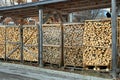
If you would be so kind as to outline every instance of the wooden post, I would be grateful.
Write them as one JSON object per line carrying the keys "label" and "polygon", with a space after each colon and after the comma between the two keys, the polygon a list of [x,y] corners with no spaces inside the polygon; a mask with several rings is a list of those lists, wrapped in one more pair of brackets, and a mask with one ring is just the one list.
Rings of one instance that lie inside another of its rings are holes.
{"label": "wooden post", "polygon": [[63,29],[64,25],[63,27],[63,21],[62,14],[58,12],[61,22],[61,64],[59,65],[63,66],[64,64],[64,33]]}
{"label": "wooden post", "polygon": [[24,46],[23,39],[23,19],[21,19],[20,32],[20,44],[21,42],[20,47],[20,51],[21,59],[21,63],[25,62],[24,61],[23,54],[24,47],[23,49]]}
{"label": "wooden post", "polygon": [[43,15],[43,10],[41,8],[39,11],[39,19],[38,32],[38,63],[40,67],[43,67],[43,52],[42,54],[43,50],[43,29],[42,31],[43,18],[42,19]]}
{"label": "wooden post", "polygon": [[5,51],[4,60],[7,61],[6,52],[6,43],[7,39],[6,36],[7,38],[6,30],[6,26],[5,28],[5,32],[4,30],[5,36],[4,34],[5,42],[4,40],[5,46]]}
{"label": "wooden post", "polygon": [[117,68],[117,15],[116,8],[117,10],[116,4],[116,0],[111,0],[112,6],[112,19],[111,17],[112,21],[111,19],[112,27],[112,74],[113,78],[116,78],[117,76],[117,70],[116,72]]}

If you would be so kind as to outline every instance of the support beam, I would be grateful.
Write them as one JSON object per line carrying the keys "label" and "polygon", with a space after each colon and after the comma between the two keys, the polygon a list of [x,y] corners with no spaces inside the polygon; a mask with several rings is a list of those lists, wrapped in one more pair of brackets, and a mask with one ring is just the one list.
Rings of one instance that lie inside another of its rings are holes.
{"label": "support beam", "polygon": [[5,33],[4,31],[5,35],[5,38],[4,36],[5,40],[4,42],[5,46],[5,48],[4,51],[5,49],[5,53],[4,57],[5,61],[7,61],[6,54],[6,43],[7,39],[6,35],[7,37],[6,32],[6,26],[5,29]]}
{"label": "support beam", "polygon": [[43,10],[41,8],[39,11],[39,19],[38,32],[38,63],[40,67],[43,67],[43,52],[42,54],[43,50],[43,33],[42,29],[43,19]]}
{"label": "support beam", "polygon": [[113,78],[116,78],[117,76],[117,70],[116,72],[117,68],[117,15],[116,8],[117,10],[116,4],[116,0],[111,0],[112,6],[112,19],[111,17],[112,21],[111,19],[112,23],[111,21],[112,25],[112,74]]}
{"label": "support beam", "polygon": [[24,48],[22,47],[24,47],[23,38],[23,19],[21,19],[20,32],[20,52],[21,58],[20,56],[21,60],[21,64],[22,63],[24,62],[23,53]]}
{"label": "support beam", "polygon": [[64,51],[64,30],[63,32],[64,28],[63,30],[64,25],[63,27],[63,21],[64,21],[62,17],[62,15],[59,11],[58,13],[59,17],[60,17],[61,23],[61,61],[60,66],[63,66],[64,64],[64,53],[63,55]]}

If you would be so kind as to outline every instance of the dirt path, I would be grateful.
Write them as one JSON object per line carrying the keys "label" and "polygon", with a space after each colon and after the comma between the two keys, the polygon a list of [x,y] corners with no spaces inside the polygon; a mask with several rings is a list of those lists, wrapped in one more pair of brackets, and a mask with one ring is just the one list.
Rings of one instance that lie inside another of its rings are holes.
{"label": "dirt path", "polygon": [[4,63],[0,63],[0,80],[111,80],[109,79],[105,79],[97,77],[87,76],[82,75],[68,72],[58,71],[46,69],[33,67],[29,66],[22,65],[16,64]]}

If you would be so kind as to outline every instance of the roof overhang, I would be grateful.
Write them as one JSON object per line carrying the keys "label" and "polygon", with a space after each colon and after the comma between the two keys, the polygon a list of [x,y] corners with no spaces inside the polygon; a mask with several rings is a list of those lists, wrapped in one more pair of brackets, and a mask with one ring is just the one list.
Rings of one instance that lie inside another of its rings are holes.
{"label": "roof overhang", "polygon": [[[26,17],[37,16],[38,14],[39,9],[43,9],[45,13],[46,12],[50,10],[50,9],[53,10],[58,10],[64,13],[67,13],[79,11],[93,9],[108,8],[112,7],[111,6],[111,0],[47,0],[43,1],[35,2],[31,3],[23,4],[12,6],[4,7],[0,7],[0,14],[1,16],[5,15],[3,16],[7,16],[11,17],[11,16],[15,17],[13,16],[18,17]],[[119,4],[120,2],[120,0],[117,0],[117,4]]]}

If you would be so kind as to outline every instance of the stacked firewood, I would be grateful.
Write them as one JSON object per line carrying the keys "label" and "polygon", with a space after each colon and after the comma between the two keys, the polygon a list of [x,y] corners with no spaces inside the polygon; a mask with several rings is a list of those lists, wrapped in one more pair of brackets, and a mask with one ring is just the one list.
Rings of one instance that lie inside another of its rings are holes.
{"label": "stacked firewood", "polygon": [[89,66],[108,66],[111,62],[111,52],[112,52],[110,48],[96,47],[86,47],[84,51],[83,58],[83,63],[86,67],[86,65]]}
{"label": "stacked firewood", "polygon": [[67,66],[81,66],[82,68],[83,62],[83,53],[84,47],[67,47],[65,48],[64,49],[64,65]]}
{"label": "stacked firewood", "polygon": [[24,57],[24,60],[31,61],[38,61],[38,46],[37,48],[38,44],[38,41],[37,43],[38,39],[38,30],[37,26],[31,27],[33,26],[26,26],[28,27],[24,27],[23,31],[23,35],[24,49],[24,55],[23,53]]}
{"label": "stacked firewood", "polygon": [[43,25],[43,44],[47,45],[51,44],[52,45],[60,45],[61,34],[59,33],[61,33],[60,26],[56,26],[52,25],[51,26],[47,25],[48,26]]}
{"label": "stacked firewood", "polygon": [[5,39],[4,35],[5,37],[5,27],[0,27],[0,58],[4,58],[5,50],[5,40],[4,42]]}
{"label": "stacked firewood", "polygon": [[[6,27],[6,53],[7,57],[11,59],[20,60],[20,51],[18,46],[19,46],[20,33],[19,28],[20,27],[16,27],[12,26],[14,27]],[[18,48],[15,50],[13,49]]]}
{"label": "stacked firewood", "polygon": [[29,61],[38,61],[38,47],[24,47],[24,60]]}
{"label": "stacked firewood", "polygon": [[64,27],[64,48],[65,46],[64,51],[64,65],[67,66],[81,66],[82,68],[83,64],[83,53],[84,47],[82,46],[83,44],[83,38],[84,28],[84,24],[79,24],[75,23],[73,24],[65,24]]}
{"label": "stacked firewood", "polygon": [[83,40],[84,38],[84,43],[83,44],[87,46],[94,46],[109,47],[111,45],[112,41],[111,36],[112,38],[111,34],[112,36],[111,26],[111,22],[112,21],[108,20],[103,21],[105,20],[101,21],[86,21],[85,24],[84,36]]}
{"label": "stacked firewood", "polygon": [[84,28],[84,24],[79,24],[75,23],[77,24],[73,23],[75,24],[65,24],[64,29],[64,45],[67,46],[81,46],[83,43],[83,38]]}
{"label": "stacked firewood", "polygon": [[44,46],[43,51],[43,60],[45,63],[56,64],[60,64],[61,60],[61,51],[60,47],[61,41],[60,42],[61,36],[61,29],[59,24],[54,24],[46,25],[48,24],[44,25],[43,26],[43,42]]}
{"label": "stacked firewood", "polygon": [[83,54],[83,62],[84,66],[106,66],[110,65],[111,61],[111,56],[112,50],[111,52],[112,37],[111,20],[107,19],[105,20],[101,20],[97,21],[97,20],[90,21],[86,21],[85,24],[84,34],[83,38],[84,36],[83,41],[84,41],[83,43],[86,47]]}
{"label": "stacked firewood", "polygon": [[46,63],[56,64],[60,64],[61,58],[61,56],[60,47],[56,47],[48,46],[50,47],[46,46],[43,48],[43,61]]}

